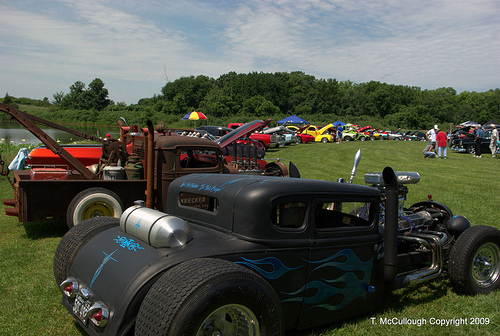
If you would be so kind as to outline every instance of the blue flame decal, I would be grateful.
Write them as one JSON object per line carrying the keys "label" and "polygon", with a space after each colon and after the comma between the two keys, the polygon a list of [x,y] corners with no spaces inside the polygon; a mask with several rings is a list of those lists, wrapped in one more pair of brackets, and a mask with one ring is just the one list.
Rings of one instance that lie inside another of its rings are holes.
{"label": "blue flame decal", "polygon": [[[314,277],[314,273],[327,268],[336,268],[334,274],[338,274],[338,270],[345,272],[342,275],[333,279],[320,278],[312,280],[305,285],[292,292],[281,292],[282,295],[290,296],[281,302],[298,302],[310,305],[308,309],[319,308],[333,311],[343,308],[357,298],[366,299],[368,289],[373,292],[373,288],[369,284],[371,276],[373,263],[373,257],[367,261],[361,261],[353,251],[349,249],[344,249],[329,257],[318,261],[302,260],[313,266],[309,275]],[[275,280],[292,271],[303,267],[304,265],[292,268],[284,265],[278,258],[272,257],[267,257],[262,259],[256,260],[247,259],[242,257],[243,261],[235,263],[245,265],[255,270],[269,280]],[[339,297],[334,299],[337,304],[331,304],[327,302],[330,298],[337,295]],[[330,272],[322,272],[327,275]]]}
{"label": "blue flame decal", "polygon": [[[361,261],[352,250],[345,249],[329,257],[318,261],[313,261],[303,260],[311,264],[318,264],[320,265],[312,269],[311,274],[321,269],[329,267],[333,267],[346,272],[340,277],[333,279],[326,279],[322,278],[311,281],[304,286],[293,292],[288,293],[282,292],[284,295],[295,296],[281,302],[302,302],[309,305],[314,305],[308,309],[321,308],[329,310],[337,310],[344,307],[357,298],[361,298],[366,299],[368,285],[371,277],[372,265],[373,258],[365,262]],[[333,296],[338,294],[342,295],[343,299],[338,304],[334,305],[324,302]],[[314,289],[312,296],[304,296],[306,291]],[[363,275],[361,279],[352,271],[362,272]],[[341,258],[341,261],[334,260]]]}
{"label": "blue flame decal", "polygon": [[[354,253],[353,250],[345,249],[340,251],[334,255],[319,261],[306,261],[312,264],[321,264],[312,270],[312,272],[325,267],[336,267],[342,270],[347,271],[355,271],[357,270],[365,272],[366,269],[371,269],[372,259],[366,262],[362,262]],[[345,262],[331,261],[340,257],[345,257]]]}
{"label": "blue flame decal", "polygon": [[[279,278],[288,272],[303,267],[300,266],[293,268],[286,267],[280,260],[274,257],[268,257],[258,260],[253,260],[241,257],[246,262],[235,262],[238,264],[242,264],[252,268],[258,272],[267,279],[274,280]],[[270,272],[256,265],[270,265],[272,269]]]}

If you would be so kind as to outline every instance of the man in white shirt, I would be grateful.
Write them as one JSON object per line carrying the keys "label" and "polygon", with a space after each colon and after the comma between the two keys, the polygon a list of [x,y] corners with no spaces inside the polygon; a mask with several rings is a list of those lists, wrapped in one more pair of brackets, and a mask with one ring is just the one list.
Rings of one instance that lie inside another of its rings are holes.
{"label": "man in white shirt", "polygon": [[496,152],[498,148],[499,132],[495,125],[493,124],[491,124],[492,131],[491,134],[490,148],[492,155],[492,157],[496,157]]}
{"label": "man in white shirt", "polygon": [[436,141],[436,137],[438,129],[438,125],[434,125],[434,128],[430,129],[426,134],[426,136],[430,143],[431,142]]}

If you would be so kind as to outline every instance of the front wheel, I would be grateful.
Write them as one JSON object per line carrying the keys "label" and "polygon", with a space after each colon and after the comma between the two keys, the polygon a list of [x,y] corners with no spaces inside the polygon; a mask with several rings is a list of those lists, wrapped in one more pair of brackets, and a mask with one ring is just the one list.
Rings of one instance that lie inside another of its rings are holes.
{"label": "front wheel", "polygon": [[84,220],[94,217],[112,217],[119,218],[123,212],[124,208],[123,202],[117,194],[110,190],[98,187],[94,187],[82,191],[74,197],[69,206],[67,212],[67,224],[69,228],[77,225]]}
{"label": "front wheel", "polygon": [[321,140],[322,143],[328,143],[329,142],[328,139],[329,138],[323,137]]}
{"label": "front wheel", "polygon": [[500,231],[493,227],[477,225],[470,228],[463,232],[458,238],[450,254],[449,265],[448,271],[450,280],[456,292],[463,294],[473,295],[478,294],[487,294],[499,288],[500,286]]}
{"label": "front wheel", "polygon": [[251,336],[266,335],[283,335],[283,316],[278,296],[270,285],[263,279],[253,272],[239,265],[228,261],[217,259],[193,259],[175,266],[160,277],[147,294],[140,308],[136,321],[135,334],[148,336],[159,335],[193,335],[197,336],[212,335],[247,335]]}
{"label": "front wheel", "polygon": [[476,152],[475,145],[469,145],[466,149],[467,153],[472,154],[476,154]]}

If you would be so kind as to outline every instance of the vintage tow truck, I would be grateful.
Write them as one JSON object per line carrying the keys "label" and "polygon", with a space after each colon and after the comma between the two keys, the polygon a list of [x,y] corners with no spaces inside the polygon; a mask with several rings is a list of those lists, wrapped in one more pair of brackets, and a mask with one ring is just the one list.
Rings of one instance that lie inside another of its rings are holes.
{"label": "vintage tow truck", "polygon": [[468,294],[489,293],[500,286],[500,231],[492,227],[474,226],[463,216],[455,216],[446,205],[428,199],[404,208],[409,184],[417,183],[421,177],[415,172],[395,172],[387,166],[383,172],[364,175],[367,186],[346,183],[304,179],[214,174],[193,174],[180,177],[170,184],[165,211],[151,210],[140,202],[125,210],[120,219],[102,217],[88,219],[72,229],[62,238],[54,256],[54,277],[63,295],[62,303],[89,335],[283,335],[285,330],[306,328],[335,322],[368,312],[380,306],[390,290],[446,276],[457,292]]}
{"label": "vintage tow truck", "polygon": [[[67,169],[49,169],[52,173],[42,179],[42,172],[48,173],[40,164],[29,170],[14,170],[11,183],[14,190],[14,199],[4,199],[6,215],[18,216],[19,222],[28,222],[66,219],[69,228],[90,217],[103,216],[119,217],[125,208],[134,204],[137,199],[147,199],[149,207],[164,211],[168,186],[175,178],[194,173],[216,173],[255,174],[288,176],[290,171],[293,176],[299,176],[298,170],[291,162],[288,168],[281,162],[265,162],[257,157],[255,145],[239,145],[234,141],[247,133],[265,126],[266,122],[259,120],[246,124],[215,142],[202,138],[181,136],[162,126],[154,129],[151,123],[144,130],[132,129],[119,120],[120,132],[120,139],[104,140],[75,131],[20,111],[8,105],[0,103],[0,111],[8,114],[40,139],[58,158],[66,163]],[[102,155],[95,167],[88,167],[72,155],[69,148],[60,145],[34,123],[44,124],[102,143]],[[127,167],[127,160],[132,157],[141,164],[142,170],[136,174],[137,178],[127,179],[123,172]],[[221,152],[224,146],[234,146],[233,155],[225,157]],[[2,163],[2,174],[8,176],[9,172],[5,171]]]}

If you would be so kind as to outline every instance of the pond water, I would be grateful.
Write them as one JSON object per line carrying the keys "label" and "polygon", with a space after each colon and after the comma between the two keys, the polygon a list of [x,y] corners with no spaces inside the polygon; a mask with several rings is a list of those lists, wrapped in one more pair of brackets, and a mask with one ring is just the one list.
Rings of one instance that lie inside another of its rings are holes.
{"label": "pond water", "polygon": [[[11,143],[14,145],[25,144],[39,144],[42,142],[17,122],[8,120],[0,120],[0,143]],[[103,137],[107,134],[111,134],[111,136],[117,138],[119,135],[119,130],[118,126],[104,126],[82,125],[75,125],[61,124],[62,126],[94,136]],[[49,136],[62,144],[73,143],[71,142],[82,140],[81,138],[69,133],[40,124],[36,124]]]}

